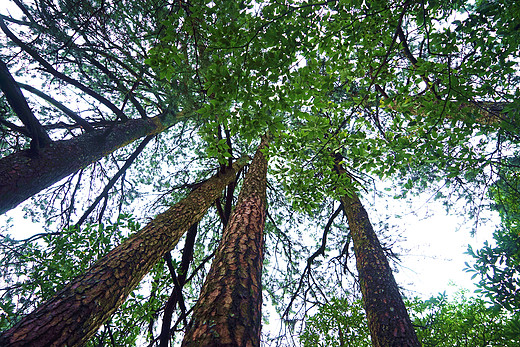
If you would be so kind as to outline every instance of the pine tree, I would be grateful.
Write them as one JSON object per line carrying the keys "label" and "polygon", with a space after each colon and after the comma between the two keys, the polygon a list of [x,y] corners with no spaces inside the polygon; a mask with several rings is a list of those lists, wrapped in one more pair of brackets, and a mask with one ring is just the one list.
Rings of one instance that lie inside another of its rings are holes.
{"label": "pine tree", "polygon": [[243,157],[230,168],[208,180],[182,200],[157,217],[144,228],[124,242],[98,261],[85,273],[75,279],[53,297],[0,336],[0,345],[19,346],[53,346],[60,345],[75,346],[84,344],[124,301],[130,293],[157,262],[162,257],[173,248],[190,226],[198,222],[203,217],[207,210],[222,193],[223,189],[234,180],[237,173],[247,161]]}
{"label": "pine tree", "polygon": [[262,296],[262,284],[261,280],[263,260],[263,232],[266,216],[266,184],[267,160],[262,152],[268,139],[264,138],[250,166],[246,176],[233,213],[225,229],[210,270],[203,285],[200,296],[183,340],[183,346],[260,346]]}

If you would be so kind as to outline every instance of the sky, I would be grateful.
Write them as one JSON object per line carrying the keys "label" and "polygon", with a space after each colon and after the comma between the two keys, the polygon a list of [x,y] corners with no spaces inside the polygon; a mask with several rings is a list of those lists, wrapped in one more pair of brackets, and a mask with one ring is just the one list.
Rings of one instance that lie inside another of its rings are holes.
{"label": "sky", "polygon": [[398,285],[406,289],[406,295],[428,298],[443,292],[453,294],[462,289],[467,289],[471,292],[478,288],[474,285],[479,278],[471,279],[472,273],[464,272],[465,262],[473,265],[473,258],[465,253],[470,245],[475,249],[480,249],[485,241],[492,243],[493,232],[499,221],[498,213],[490,211],[482,211],[480,218],[486,221],[476,229],[476,233],[472,235],[475,221],[456,214],[456,208],[451,214],[447,212],[441,201],[430,200],[429,195],[425,193],[409,200],[410,205],[400,200],[389,201],[389,206],[402,218],[393,218],[393,223],[398,223],[401,235],[398,239],[395,250],[400,256],[401,262],[393,266],[398,269],[394,273]]}

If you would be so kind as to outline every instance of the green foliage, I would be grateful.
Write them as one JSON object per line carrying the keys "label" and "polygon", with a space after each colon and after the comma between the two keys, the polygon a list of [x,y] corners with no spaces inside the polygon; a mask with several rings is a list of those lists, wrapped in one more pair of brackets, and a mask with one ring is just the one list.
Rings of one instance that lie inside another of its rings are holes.
{"label": "green foliage", "polygon": [[308,319],[304,330],[300,337],[303,346],[308,347],[344,346],[361,347],[371,347],[369,331],[366,324],[364,311],[360,301],[350,302],[346,299],[333,299],[330,303],[320,306],[317,313]]}
{"label": "green foliage", "polygon": [[[64,230],[60,233],[36,235],[29,240],[14,240],[8,235],[2,236],[2,253],[8,255],[0,260],[0,275],[3,280],[0,290],[1,299],[0,304],[0,331],[9,328],[24,315],[30,312],[42,302],[48,299],[75,277],[83,273],[98,259],[118,245],[130,235],[141,229],[140,225],[131,215],[121,215],[115,223],[109,225],[97,224],[90,224],[79,230],[72,228]],[[163,261],[160,261],[111,318],[88,342],[86,346],[96,346],[109,342],[115,346],[129,346],[136,345],[139,337],[146,336],[147,324],[157,319],[156,312],[162,308],[167,298],[167,293],[171,285],[171,280]],[[7,248],[10,252],[4,252]]]}
{"label": "green foliage", "polygon": [[479,283],[480,291],[492,302],[513,312],[518,315],[520,311],[520,298],[518,294],[520,287],[520,204],[518,198],[520,186],[520,174],[518,170],[510,171],[504,170],[504,176],[490,188],[490,195],[494,202],[493,209],[499,212],[501,219],[501,227],[493,233],[494,244],[486,241],[481,249],[475,251],[469,246],[467,253],[474,258],[475,263],[471,266],[466,263],[467,267],[466,271],[474,273],[473,278],[480,277]]}
{"label": "green foliage", "polygon": [[506,311],[489,307],[482,299],[470,297],[463,293],[459,293],[454,299],[450,300],[443,294],[425,301],[415,299],[410,305],[411,313],[418,337],[424,347],[433,346],[514,346],[518,345],[520,333],[516,319],[511,317]]}
{"label": "green foliage", "polygon": [[124,240],[128,234],[134,232],[141,227],[130,215],[121,215],[117,221],[111,225],[96,224],[87,226],[79,230],[73,228],[65,229],[58,233],[38,234],[26,240],[14,240],[8,234],[3,236],[1,244],[3,257],[0,261],[0,276],[3,280],[0,290],[2,300],[2,329],[13,325],[17,320],[61,289],[74,277],[84,272],[98,259]]}
{"label": "green foliage", "polygon": [[[422,345],[426,347],[479,346],[517,346],[520,341],[520,325],[517,316],[512,316],[506,311],[488,306],[482,299],[467,296],[466,292],[460,292],[451,300],[444,293],[426,300],[416,298],[407,303],[408,311],[415,327],[418,338]],[[305,328],[300,338],[303,346],[371,346],[369,333],[364,312],[361,301],[350,302],[346,299],[334,299],[330,303],[319,307],[318,312],[306,320]]]}

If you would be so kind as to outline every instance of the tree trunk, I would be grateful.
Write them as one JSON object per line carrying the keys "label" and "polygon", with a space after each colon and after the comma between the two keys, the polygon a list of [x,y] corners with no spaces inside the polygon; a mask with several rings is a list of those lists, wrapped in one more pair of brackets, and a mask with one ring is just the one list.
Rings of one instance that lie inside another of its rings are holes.
{"label": "tree trunk", "polygon": [[52,298],[0,336],[0,346],[76,346],[84,344],[124,301],[129,294],[163,255],[172,249],[189,227],[200,220],[214,201],[221,195],[225,186],[234,180],[237,171],[241,169],[247,160],[241,159],[225,172],[211,178],[178,203],[159,215],[145,227],[94,264],[86,273],[76,278]]}
{"label": "tree trunk", "polygon": [[193,316],[183,340],[182,346],[195,346],[199,347],[218,346],[246,346],[251,347],[260,345],[262,289],[261,282],[261,276],[263,261],[263,232],[265,221],[266,178],[267,164],[266,159],[260,150],[267,144],[265,138],[255,156],[245,179],[236,207],[224,232],[209,273],[204,284],[198,301],[194,309]]}
{"label": "tree trunk", "polygon": [[176,272],[170,264],[171,262],[171,255],[166,254],[166,259],[173,281],[173,290],[168,300],[165,305],[161,328],[161,332],[159,336],[159,347],[169,347],[171,334],[170,330],[172,318],[177,303],[179,303],[179,307],[183,316],[184,320],[186,311],[182,294],[182,290],[186,282],[187,275],[190,264],[193,258],[194,248],[198,228],[198,224],[194,224],[190,228],[187,233],[181,261],[180,267]]}
{"label": "tree trunk", "polygon": [[143,119],[136,119],[115,125],[113,127],[89,132],[68,140],[52,142],[44,148],[40,148],[36,155],[29,150],[25,150],[17,152],[0,159],[0,214],[4,213],[40,191],[122,147],[142,137],[159,133],[163,131],[172,124],[171,119],[166,120],[160,117]]}
{"label": "tree trunk", "polygon": [[348,222],[353,242],[360,285],[373,347],[407,347],[420,345],[386,257],[368,217],[367,213],[356,194],[352,192],[352,196],[345,195],[341,199]]}

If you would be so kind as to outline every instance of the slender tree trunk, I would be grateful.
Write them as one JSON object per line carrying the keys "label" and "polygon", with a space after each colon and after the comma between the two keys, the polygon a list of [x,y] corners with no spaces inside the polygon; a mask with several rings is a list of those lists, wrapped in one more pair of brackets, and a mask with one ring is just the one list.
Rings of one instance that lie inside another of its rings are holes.
{"label": "slender tree trunk", "polygon": [[341,199],[348,222],[353,242],[362,295],[372,341],[373,347],[408,347],[420,345],[388,262],[383,250],[370,222],[368,215],[357,195],[353,192],[351,196],[345,195]]}
{"label": "slender tree trunk", "polygon": [[0,214],[4,213],[40,191],[122,147],[144,136],[160,133],[173,123],[171,119],[166,120],[160,117],[135,119],[106,128],[89,132],[68,140],[52,142],[44,148],[40,148],[36,155],[29,150],[20,151],[0,159]]}
{"label": "slender tree trunk", "polygon": [[221,195],[225,186],[234,180],[237,172],[247,160],[241,159],[225,172],[209,179],[185,198],[158,216],[144,228],[98,261],[84,274],[75,279],[48,301],[0,336],[0,346],[78,346],[84,344],[124,301],[129,294],[163,255],[172,249],[189,227],[200,220],[214,201]]}
{"label": "slender tree trunk", "polygon": [[[174,280],[172,293],[165,305],[160,336],[159,337],[159,347],[168,347],[170,344],[170,330],[172,318],[177,302],[179,302],[179,306],[181,309],[181,313],[183,316],[186,312],[183,304],[182,289],[185,284],[189,267],[192,260],[193,259],[194,247],[196,239],[198,224],[194,224],[190,228],[187,233],[180,266],[179,270],[177,270],[177,276],[175,273],[175,269],[169,269]],[[167,260],[167,265],[168,263],[168,257]]]}
{"label": "slender tree trunk", "polygon": [[193,316],[184,338],[182,346],[195,346],[199,347],[218,346],[246,346],[251,347],[260,345],[262,287],[261,282],[261,276],[263,260],[263,232],[265,221],[265,200],[267,161],[260,149],[266,145],[265,138],[255,156],[245,179],[236,207],[224,232],[212,265],[202,289],[200,297],[194,309]]}

